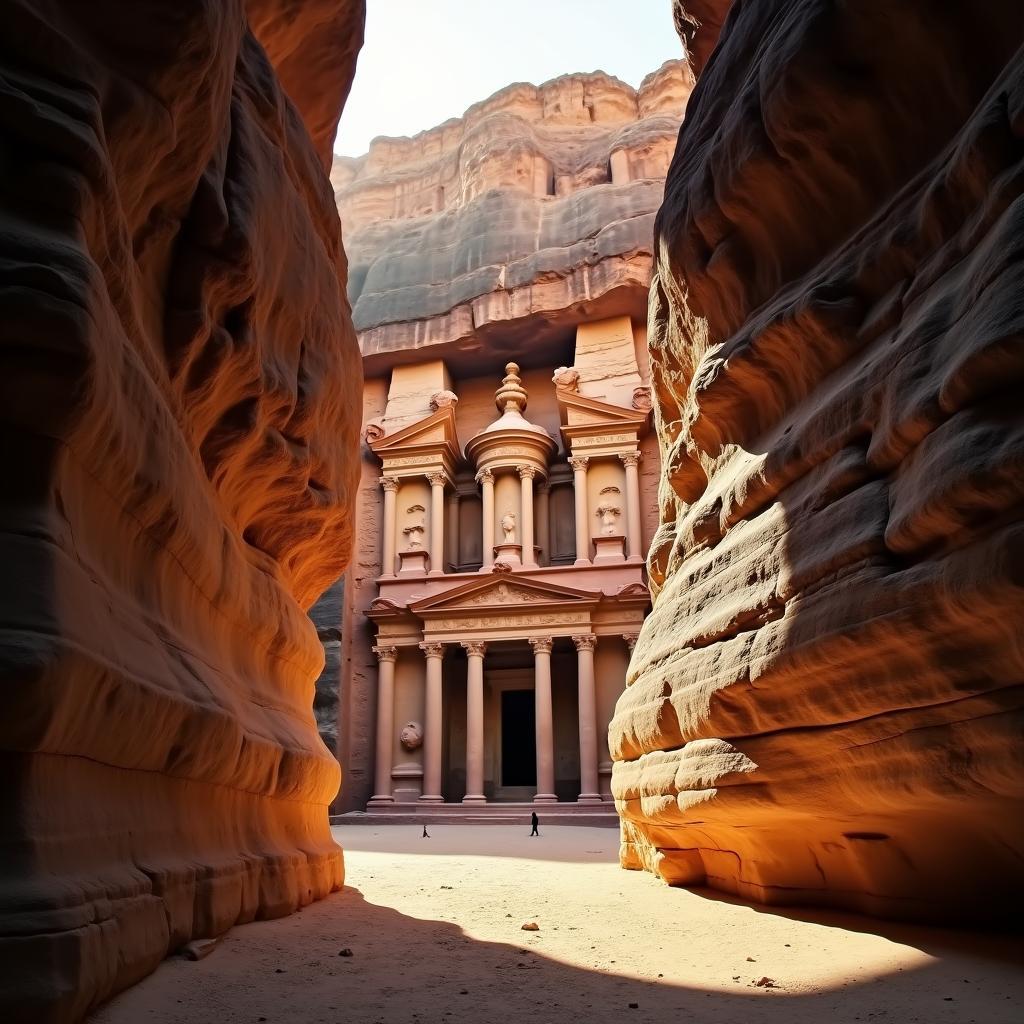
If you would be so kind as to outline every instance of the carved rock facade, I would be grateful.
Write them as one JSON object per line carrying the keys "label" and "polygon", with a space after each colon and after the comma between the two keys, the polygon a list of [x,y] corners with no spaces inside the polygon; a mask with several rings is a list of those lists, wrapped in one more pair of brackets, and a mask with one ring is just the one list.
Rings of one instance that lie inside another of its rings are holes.
{"label": "carved rock facade", "polygon": [[411,138],[378,138],[365,157],[336,159],[333,171],[351,265],[349,292],[368,374],[378,373],[405,350],[415,347],[422,358],[463,359],[498,350],[512,356],[523,347],[563,338],[579,320],[628,315],[642,321],[651,263],[651,232],[675,138],[692,82],[684,61],[671,61],[647,77],[637,90],[603,73],[567,75],[542,85],[513,84],[470,108],[465,115]]}
{"label": "carved rock facade", "polygon": [[[10,0],[0,14],[0,125],[11,157],[0,162],[4,250],[0,355],[4,468],[0,597],[4,838],[0,850],[0,1015],[6,1020],[71,1020],[153,969],[161,958],[193,937],[218,935],[236,922],[286,914],[341,885],[342,855],[330,837],[325,808],[340,783],[337,763],[317,737],[311,699],[323,652],[304,610],[344,567],[350,542],[361,376],[357,346],[344,296],[345,262],[326,162],[333,125],[351,77],[363,16],[361,2],[251,2],[255,35],[239,0],[71,4]],[[318,68],[329,55],[333,65],[328,91],[302,92],[299,68]],[[294,85],[293,104],[278,83],[269,53]]]}
{"label": "carved rock facade", "polygon": [[727,3],[680,4],[677,21],[694,38],[695,64],[708,60],[690,101],[657,223],[650,343],[663,468],[660,527],[649,560],[655,606],[642,631],[611,729],[613,789],[624,823],[623,864],[654,870],[672,883],[705,884],[767,902],[823,903],[905,918],[1019,916],[1024,832],[1022,585],[1024,579],[1021,250],[1024,227],[1024,15],[1018,2],[938,8],[922,0],[893,5],[751,0],[726,13]]}

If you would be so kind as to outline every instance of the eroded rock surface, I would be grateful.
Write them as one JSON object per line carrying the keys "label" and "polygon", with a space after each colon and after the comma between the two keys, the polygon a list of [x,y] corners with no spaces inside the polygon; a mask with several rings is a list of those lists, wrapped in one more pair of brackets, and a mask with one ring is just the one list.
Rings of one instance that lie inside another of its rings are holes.
{"label": "eroded rock surface", "polygon": [[333,171],[351,265],[349,293],[368,374],[401,357],[423,359],[425,347],[442,359],[468,358],[494,344],[513,349],[567,334],[585,309],[589,318],[626,314],[643,317],[635,296],[650,278],[653,217],[662,197],[663,180],[692,83],[685,61],[670,61],[635,89],[603,73],[568,75],[539,86],[514,84],[470,108],[465,115],[411,138],[377,138],[364,158],[336,158]]}
{"label": "eroded rock surface", "polygon": [[[340,783],[337,763],[319,740],[312,711],[313,685],[324,654],[305,610],[344,566],[350,541],[361,371],[344,289],[345,263],[323,144],[344,97],[362,19],[361,2],[254,3],[255,35],[238,0],[82,4],[11,0],[0,10],[0,214],[4,252],[0,272],[0,423],[4,454],[2,521],[0,787],[0,1015],[6,1021],[70,1020],[151,970],[168,952],[242,921],[288,913],[342,884],[342,854],[330,838],[325,808]],[[294,106],[282,89],[266,52],[279,54],[293,83],[303,62],[319,67],[327,39],[345,39],[324,97]]]}
{"label": "eroded rock surface", "polygon": [[[703,883],[761,901],[826,903],[909,919],[1019,916],[1024,845],[1024,661],[1020,625],[1024,571],[1024,433],[1021,275],[1024,205],[1024,8],[1012,1],[979,6],[753,0],[733,8],[691,98],[658,218],[650,338],[663,464],[660,529],[649,559],[655,605],[641,635],[611,730],[613,788],[624,823],[623,864],[651,869],[675,884]],[[718,30],[726,4],[698,3],[698,21]]]}

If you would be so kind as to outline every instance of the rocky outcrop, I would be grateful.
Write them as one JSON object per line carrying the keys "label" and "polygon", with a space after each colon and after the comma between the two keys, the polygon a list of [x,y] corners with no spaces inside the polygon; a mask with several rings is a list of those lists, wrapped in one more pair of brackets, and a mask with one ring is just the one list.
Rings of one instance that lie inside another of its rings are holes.
{"label": "rocky outcrop", "polygon": [[[304,610],[343,569],[350,543],[361,372],[344,286],[345,260],[322,147],[350,76],[362,3],[254,3],[254,35],[241,2],[69,3],[10,0],[0,12],[0,126],[6,143],[0,169],[4,256],[0,277],[0,422],[4,455],[0,601],[0,762],[3,768],[0,891],[0,1015],[6,1021],[69,1021],[154,968],[161,958],[193,937],[216,935],[237,922],[287,913],[340,886],[344,870],[325,815],[340,780],[337,764],[318,738],[311,703],[323,652]],[[279,85],[267,53],[281,55],[290,81],[329,56],[324,39],[344,38],[325,98],[297,109]],[[322,152],[312,143],[301,115],[310,115]]]}
{"label": "rocky outcrop", "polygon": [[589,319],[622,314],[644,316],[636,301],[650,280],[652,221],[692,80],[684,61],[670,61],[635,89],[603,73],[567,75],[541,86],[514,84],[470,108],[465,115],[410,139],[376,139],[366,157],[336,160],[333,171],[351,265],[349,292],[368,374],[394,362],[403,351],[418,358],[470,359],[482,348],[518,349],[526,339],[535,344],[565,336],[585,310]]}
{"label": "rocky outcrop", "polygon": [[[650,337],[663,464],[661,526],[649,559],[655,605],[641,635],[611,730],[613,789],[624,824],[623,864],[653,870],[672,883],[705,884],[765,902],[823,903],[906,918],[1013,918],[1021,912],[1024,773],[1024,664],[1019,625],[1024,574],[1021,249],[1024,232],[1024,11],[1015,1],[978,6],[755,0],[734,7],[692,96],[658,217]],[[708,26],[725,4],[695,4]]]}

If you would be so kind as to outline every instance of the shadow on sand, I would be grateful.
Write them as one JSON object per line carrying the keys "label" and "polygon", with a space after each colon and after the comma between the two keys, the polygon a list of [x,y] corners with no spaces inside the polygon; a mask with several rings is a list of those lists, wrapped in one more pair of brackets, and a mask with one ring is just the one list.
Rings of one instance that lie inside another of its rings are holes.
{"label": "shadow on sand", "polygon": [[[1024,982],[1020,969],[1006,966],[1011,950],[994,939],[990,950],[969,945],[973,958],[958,957],[958,965],[970,964],[973,973],[954,978],[942,961],[945,951],[931,942],[925,951],[935,959],[914,970],[900,970],[854,985],[813,992],[754,987],[746,978],[732,992],[616,975],[612,966],[584,969],[513,944],[474,940],[451,922],[420,920],[368,902],[356,888],[348,888],[288,919],[237,928],[225,938],[215,954],[199,964],[170,959],[157,973],[95,1014],[92,1024],[206,1024],[232,1024],[237,1021],[298,1022],[379,1022],[500,1024],[507,1021],[558,1022],[650,1021],[737,1024],[868,1021],[932,1024],[1016,1024]],[[835,919],[837,926],[876,924],[854,916],[797,912],[801,920]],[[901,932],[900,942],[913,942],[914,927],[881,925]],[[605,962],[600,947],[594,949],[595,964]],[[347,947],[353,955],[338,956]]]}

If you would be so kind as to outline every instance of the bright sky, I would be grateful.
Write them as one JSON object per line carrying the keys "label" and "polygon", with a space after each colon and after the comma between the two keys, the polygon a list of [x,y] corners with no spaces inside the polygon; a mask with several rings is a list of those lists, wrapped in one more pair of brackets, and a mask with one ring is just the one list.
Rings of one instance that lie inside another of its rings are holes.
{"label": "bright sky", "polygon": [[461,115],[467,107],[511,83],[524,81],[537,84],[566,73],[602,70],[634,86],[666,60],[680,58],[683,50],[672,24],[671,0],[512,0],[507,4],[488,0],[367,0],[366,40],[359,57],[355,82],[341,120],[334,150],[348,156],[362,155],[376,135],[411,135]]}

